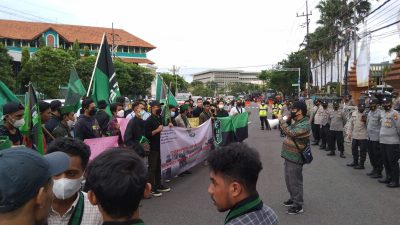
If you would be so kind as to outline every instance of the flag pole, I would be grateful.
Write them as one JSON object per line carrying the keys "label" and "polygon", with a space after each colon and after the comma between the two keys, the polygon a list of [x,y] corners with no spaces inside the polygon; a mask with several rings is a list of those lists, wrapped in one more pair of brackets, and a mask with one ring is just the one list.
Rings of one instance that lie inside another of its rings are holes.
{"label": "flag pole", "polygon": [[[96,61],[94,65],[94,67],[91,78],[89,86],[87,93],[86,97],[87,96],[89,96],[90,91],[92,84],[95,72],[95,71],[99,58],[100,55],[98,51],[98,53],[96,59]],[[100,51],[101,51],[104,41],[105,37],[105,33],[104,31],[101,43],[99,50]],[[108,47],[107,45],[106,47]]]}

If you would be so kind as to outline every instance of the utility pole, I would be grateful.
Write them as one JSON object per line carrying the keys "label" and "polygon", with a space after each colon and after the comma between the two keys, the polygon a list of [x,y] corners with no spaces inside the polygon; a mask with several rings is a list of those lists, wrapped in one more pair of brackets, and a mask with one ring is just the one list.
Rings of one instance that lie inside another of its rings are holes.
{"label": "utility pole", "polygon": [[296,14],[297,17],[306,17],[306,26],[307,30],[306,39],[307,44],[306,47],[307,67],[307,97],[310,97],[310,52],[308,48],[307,50],[309,43],[309,25],[310,21],[309,16],[312,15],[312,11],[309,12],[308,9],[308,0],[306,0],[306,13],[303,12],[302,15],[300,15]]}
{"label": "utility pole", "polygon": [[115,35],[114,31],[113,22],[112,23],[112,55],[114,60],[115,58],[114,48],[115,44]]}
{"label": "utility pole", "polygon": [[175,90],[175,96],[177,95],[178,91],[178,78],[177,80],[178,75],[176,74],[180,69],[180,68],[175,66],[174,64],[172,70],[169,70],[172,72],[173,76],[175,76],[176,81]]}

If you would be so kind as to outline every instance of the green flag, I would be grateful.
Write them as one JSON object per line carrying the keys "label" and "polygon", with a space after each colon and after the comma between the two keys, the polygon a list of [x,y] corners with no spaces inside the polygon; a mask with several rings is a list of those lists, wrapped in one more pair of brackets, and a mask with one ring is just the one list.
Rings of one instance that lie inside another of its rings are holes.
{"label": "green flag", "polygon": [[30,83],[28,88],[28,92],[25,98],[25,108],[24,117],[25,123],[23,127],[21,127],[21,131],[26,137],[27,146],[36,150],[43,155],[45,152],[45,146],[43,134],[42,130],[42,126],[39,109],[37,98],[35,93],[36,93],[31,83]]}
{"label": "green flag", "polygon": [[74,67],[73,67],[70,72],[70,76],[69,80],[68,89],[64,105],[69,106],[73,106],[74,108],[74,112],[75,112],[81,107],[81,103],[80,101],[82,97],[86,95],[86,90],[78,76],[78,75]]}
{"label": "green flag", "polygon": [[233,116],[225,117],[217,117],[214,122],[215,134],[215,144],[218,146],[224,146],[230,143],[235,142],[241,142],[245,140],[248,136],[248,114],[246,111],[245,113],[237,114]]}
{"label": "green flag", "polygon": [[2,118],[3,114],[3,107],[6,103],[13,102],[20,102],[19,100],[9,88],[0,80],[0,118]]}
{"label": "green flag", "polygon": [[[106,101],[108,105],[115,102],[116,98],[120,96],[120,92],[116,76],[108,43],[104,33],[99,53],[98,54],[92,77],[93,81],[93,87],[91,96],[97,106],[98,101],[102,100]],[[108,106],[107,111],[111,114]]]}
{"label": "green flag", "polygon": [[168,98],[169,104],[175,107],[179,106],[174,96],[171,91],[167,88],[167,85],[163,82],[162,77],[158,74],[157,73],[156,80],[156,100],[162,103],[166,103],[165,102]]}

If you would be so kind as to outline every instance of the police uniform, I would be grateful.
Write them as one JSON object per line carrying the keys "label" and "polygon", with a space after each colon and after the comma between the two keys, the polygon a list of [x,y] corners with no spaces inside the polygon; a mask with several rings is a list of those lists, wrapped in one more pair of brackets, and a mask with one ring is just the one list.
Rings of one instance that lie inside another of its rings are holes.
{"label": "police uniform", "polygon": [[381,175],[383,168],[382,154],[379,147],[379,140],[381,125],[381,111],[378,109],[373,110],[371,109],[368,114],[367,119],[368,142],[368,154],[370,162],[374,170],[367,174],[373,178],[379,178],[383,175]]}
{"label": "police uniform", "polygon": [[339,109],[330,111],[329,115],[330,127],[328,135],[328,146],[330,151],[332,151],[327,155],[335,155],[335,141],[336,143],[341,157],[344,158],[344,153],[343,155],[344,149],[344,144],[343,129],[345,122],[345,116],[342,110]]}
{"label": "police uniform", "polygon": [[267,130],[271,130],[271,129],[267,120],[268,106],[265,104],[261,104],[259,107],[259,114],[261,125],[261,130],[264,130],[264,123],[265,125]]}
{"label": "police uniform", "polygon": [[[353,162],[347,165],[355,168],[356,169],[364,169],[364,164],[366,159],[367,149],[367,135],[368,137],[367,131],[365,114],[358,111],[356,111],[352,113],[352,115],[350,127],[350,132],[352,139],[352,148]],[[360,150],[357,149],[360,148]]]}
{"label": "police uniform", "polygon": [[328,132],[329,132],[329,111],[326,104],[326,106],[324,107],[323,107],[318,111],[317,116],[319,116],[320,120],[320,134],[321,142],[320,149],[322,150],[326,149]]}
{"label": "police uniform", "polygon": [[320,129],[321,119],[318,112],[323,107],[319,105],[317,107],[317,105],[313,107],[313,111],[311,119],[312,128],[313,138],[314,136],[314,141],[313,145],[318,145],[318,144],[320,140]]}
{"label": "police uniform", "polygon": [[399,187],[399,166],[398,161],[400,157],[400,151],[399,149],[400,139],[399,135],[400,131],[400,116],[398,112],[393,109],[386,111],[382,111],[381,116],[381,124],[379,140],[380,144],[383,154],[383,159],[385,170],[386,178],[379,181],[382,183],[388,183],[388,187]]}

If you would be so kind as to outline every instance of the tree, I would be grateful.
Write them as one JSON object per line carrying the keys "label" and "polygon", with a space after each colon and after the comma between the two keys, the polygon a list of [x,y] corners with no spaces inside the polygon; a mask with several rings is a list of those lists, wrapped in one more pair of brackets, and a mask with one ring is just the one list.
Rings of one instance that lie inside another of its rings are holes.
{"label": "tree", "polygon": [[170,73],[162,73],[160,74],[163,79],[164,83],[168,86],[171,85],[171,91],[174,95],[175,94],[176,84],[176,79],[178,82],[178,91],[185,91],[187,90],[189,86],[188,82],[186,82],[182,76],[169,74]]}
{"label": "tree", "polygon": [[397,46],[390,49],[389,51],[389,55],[396,54],[396,57],[400,57],[400,45],[397,45]]}
{"label": "tree", "polygon": [[25,46],[25,47],[22,48],[21,55],[21,68],[23,68],[30,59],[30,55],[29,48]]}
{"label": "tree", "polygon": [[[62,85],[66,85],[68,81],[70,70],[74,62],[74,60],[68,53],[61,49],[56,49],[49,47],[43,47],[37,51],[21,70],[22,77],[29,77],[32,82],[36,87],[38,91],[44,94],[49,98],[57,98],[61,97],[59,94],[59,87]],[[25,85],[28,83],[24,83],[21,85]]]}
{"label": "tree", "polygon": [[96,63],[96,57],[94,56],[90,56],[88,57],[84,57],[76,61],[75,66],[77,72],[84,86],[87,88],[89,87],[89,83],[93,72],[95,61]]}
{"label": "tree", "polygon": [[89,46],[84,46],[84,51],[83,49],[84,53],[83,52],[84,56],[85,57],[91,56],[90,55],[90,51]]}
{"label": "tree", "polygon": [[80,45],[78,40],[75,40],[75,41],[72,46],[72,48],[73,49],[69,50],[69,54],[76,60],[79,60],[80,58]]}
{"label": "tree", "polygon": [[0,78],[11,90],[15,91],[15,80],[13,76],[12,67],[12,59],[10,55],[9,57],[8,50],[2,45],[4,44],[0,43]]}

